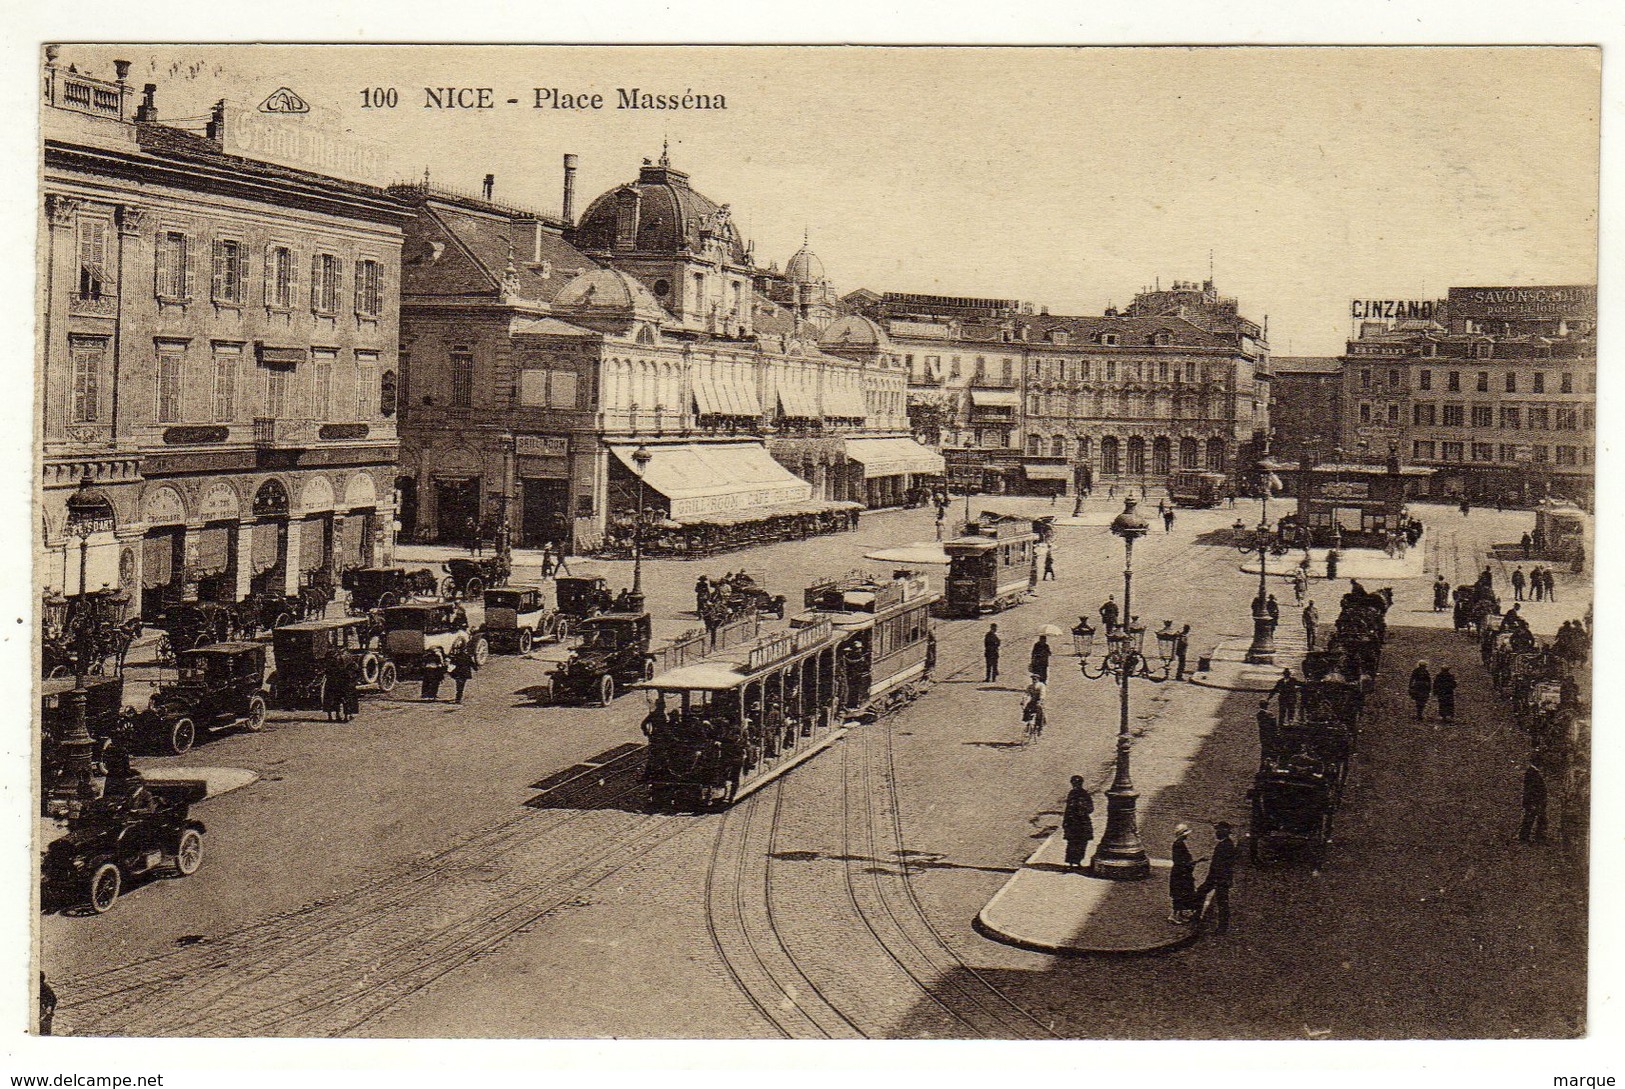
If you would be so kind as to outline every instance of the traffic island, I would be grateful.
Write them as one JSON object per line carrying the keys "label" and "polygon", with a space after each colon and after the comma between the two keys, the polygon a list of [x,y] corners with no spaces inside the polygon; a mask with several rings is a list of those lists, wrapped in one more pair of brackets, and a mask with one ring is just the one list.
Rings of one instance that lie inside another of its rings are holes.
{"label": "traffic island", "polygon": [[1047,839],[978,914],[973,924],[979,933],[991,940],[1041,953],[1062,956],[1128,956],[1161,953],[1189,944],[1199,936],[1194,925],[1169,923],[1171,905],[1168,893],[1169,860],[1151,859],[1152,873],[1148,879],[1119,881],[1097,878],[1081,872],[1065,865],[1065,838],[1059,831]]}
{"label": "traffic island", "polygon": [[[1366,580],[1411,579],[1424,577],[1425,549],[1420,544],[1395,557],[1379,549],[1345,549],[1340,551],[1336,579],[1325,579],[1327,549],[1314,548],[1310,550],[1311,593],[1317,582],[1330,581],[1335,582],[1353,579]],[[1266,568],[1267,576],[1290,579],[1300,566],[1303,558],[1302,550],[1294,550],[1279,556],[1269,556]],[[1238,568],[1244,573],[1256,576],[1259,572],[1259,563],[1255,555]]]}

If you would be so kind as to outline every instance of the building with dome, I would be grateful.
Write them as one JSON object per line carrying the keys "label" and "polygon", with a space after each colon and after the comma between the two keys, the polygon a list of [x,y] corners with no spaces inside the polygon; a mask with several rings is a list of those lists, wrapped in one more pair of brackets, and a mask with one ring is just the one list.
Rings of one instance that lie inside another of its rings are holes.
{"label": "building with dome", "polygon": [[[821,350],[818,325],[834,315],[834,297],[817,259],[804,246],[782,275],[758,271],[727,209],[698,193],[665,156],[645,163],[637,179],[606,191],[573,223],[574,157],[566,156],[563,214],[551,215],[497,201],[491,176],[479,197],[415,183],[390,190],[419,211],[407,230],[402,272],[401,519],[404,539],[463,542],[473,525],[524,548],[551,541],[587,552],[624,533],[643,498],[646,516],[671,533],[706,527],[736,529],[789,516],[838,524],[855,508],[899,504],[924,475],[941,476],[942,460],[908,438],[906,371],[900,359],[851,359]],[[649,454],[640,486],[636,451]]]}
{"label": "building with dome", "polygon": [[809,239],[804,235],[803,246],[789,259],[782,273],[774,266],[756,272],[756,289],[758,293],[779,306],[798,324],[818,336],[840,311],[839,299],[825,271],[823,263],[811,249]]}

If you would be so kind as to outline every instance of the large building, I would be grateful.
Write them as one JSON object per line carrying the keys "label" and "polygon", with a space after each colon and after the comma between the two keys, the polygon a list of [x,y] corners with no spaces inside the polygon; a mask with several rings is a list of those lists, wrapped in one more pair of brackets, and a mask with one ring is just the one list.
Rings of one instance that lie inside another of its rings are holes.
{"label": "large building", "polygon": [[[821,266],[805,247],[780,274],[757,270],[726,208],[697,193],[665,157],[591,202],[578,224],[572,220],[574,158],[566,157],[565,210],[555,217],[495,202],[490,188],[478,198],[412,185],[392,190],[421,211],[410,226],[403,268],[402,350],[406,368],[401,487],[408,531],[419,539],[464,539],[470,523],[508,526],[520,546],[555,540],[588,551],[635,515],[641,496],[662,522],[730,526],[780,515],[896,505],[921,474],[941,474],[941,459],[908,439],[905,371],[899,361],[860,362],[819,351],[815,333],[829,303]],[[759,281],[786,286],[782,304],[756,289]],[[634,452],[650,455],[640,489]]]}
{"label": "large building", "polygon": [[85,585],[128,591],[149,615],[187,598],[235,601],[253,591],[294,592],[315,572],[382,560],[392,547],[398,269],[407,209],[380,189],[226,153],[231,118],[217,105],[203,135],[159,123],[155,86],[147,85],[138,104],[122,61],[113,79],[95,78],[60,64],[51,48],[44,71],[39,395],[43,529],[38,578],[45,587],[78,592],[81,551],[66,520],[67,499],[87,479],[103,512],[83,553]]}
{"label": "large building", "polygon": [[1340,444],[1343,431],[1343,362],[1336,357],[1273,356],[1271,360],[1270,407],[1271,449],[1277,455],[1291,458],[1312,447],[1325,446],[1327,455]]}
{"label": "large building", "polygon": [[1055,491],[1070,482],[1162,484],[1173,469],[1204,469],[1229,473],[1251,458],[1256,435],[1267,428],[1269,393],[1268,349],[1261,328],[1237,315],[1235,300],[1221,299],[1208,283],[1175,299],[1141,295],[1125,310],[1087,317],[1053,315],[1016,300],[857,292],[843,300],[854,313],[831,324],[823,337],[824,350],[858,358],[899,357],[909,372],[910,417],[917,437],[940,445],[956,483],[996,491]]}
{"label": "large building", "polygon": [[1589,502],[1594,483],[1596,376],[1596,288],[1585,286],[1452,288],[1447,303],[1428,319],[1364,322],[1344,354],[1343,449],[1379,459],[1391,449],[1411,464],[1434,468],[1434,493],[1519,503],[1553,495]]}

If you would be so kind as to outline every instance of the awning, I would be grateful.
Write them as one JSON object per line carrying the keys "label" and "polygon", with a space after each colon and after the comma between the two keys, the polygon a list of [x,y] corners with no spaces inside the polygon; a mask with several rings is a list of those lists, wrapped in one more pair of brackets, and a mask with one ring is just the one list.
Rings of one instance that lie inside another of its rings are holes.
{"label": "awning", "polygon": [[696,374],[693,383],[693,391],[696,415],[703,416],[727,414],[719,403],[719,399],[709,376],[705,374]]}
{"label": "awning", "polygon": [[763,412],[754,385],[747,374],[739,368],[726,367],[716,372],[697,370],[695,381],[696,399],[703,397],[709,401],[711,413],[746,418],[762,416]]}
{"label": "awning", "polygon": [[168,585],[172,579],[173,567],[174,537],[168,533],[148,535],[143,542],[143,561],[142,580],[143,588],[150,590]]}
{"label": "awning", "polygon": [[200,530],[197,538],[198,566],[199,574],[206,576],[221,574],[227,570],[230,564],[231,538],[231,527],[226,525],[209,525]]}
{"label": "awning", "polygon": [[871,478],[906,474],[939,475],[945,474],[945,462],[941,454],[932,451],[908,437],[872,439],[847,439],[845,445],[847,456],[863,465],[865,478]]}
{"label": "awning", "polygon": [[1022,466],[1025,477],[1032,480],[1052,480],[1067,481],[1071,479],[1073,471],[1071,467],[1065,465],[1043,464],[1028,464]]}
{"label": "awning", "polygon": [[[671,518],[687,522],[700,515],[810,499],[811,485],[777,463],[760,443],[663,445],[650,448],[651,459],[642,477],[647,485],[669,499]],[[610,452],[636,477],[638,471],[632,457],[634,446],[613,445]]]}
{"label": "awning", "polygon": [[300,571],[311,571],[323,567],[326,556],[325,525],[325,518],[306,518],[301,527],[299,565]]}
{"label": "awning", "polygon": [[277,525],[269,523],[259,523],[252,526],[251,571],[257,575],[268,571],[276,566],[280,555],[280,530]]}
{"label": "awning", "polygon": [[973,407],[986,407],[1016,409],[1020,407],[1019,395],[1016,391],[996,390],[982,390],[972,389],[970,394]]}
{"label": "awning", "polygon": [[831,501],[808,500],[804,501],[758,506],[732,511],[709,513],[683,519],[683,525],[700,525],[731,526],[766,521],[774,517],[808,515],[844,512],[859,508],[860,504],[847,501]]}
{"label": "awning", "polygon": [[868,410],[861,391],[847,386],[838,386],[826,392],[823,414],[827,417],[850,418],[867,418]]}
{"label": "awning", "polygon": [[822,415],[813,396],[797,387],[788,385],[780,386],[777,393],[781,414],[785,416],[812,419],[820,419]]}

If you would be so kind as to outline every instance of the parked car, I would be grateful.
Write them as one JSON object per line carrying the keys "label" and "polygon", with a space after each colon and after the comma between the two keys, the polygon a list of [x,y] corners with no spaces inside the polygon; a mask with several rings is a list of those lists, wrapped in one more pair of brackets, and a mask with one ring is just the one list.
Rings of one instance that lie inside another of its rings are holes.
{"label": "parked car", "polygon": [[592,700],[607,707],[625,686],[654,676],[654,663],[650,655],[651,623],[648,613],[608,613],[583,620],[576,629],[581,641],[571,650],[570,657],[549,673],[550,697],[554,703],[568,703]]}
{"label": "parked car", "polygon": [[390,607],[415,598],[432,597],[437,593],[438,583],[432,571],[425,569],[410,572],[400,567],[381,568],[350,568],[341,573],[341,586],[350,592],[349,611],[354,615],[362,615],[377,609]]}
{"label": "parked car", "polygon": [[98,915],[110,910],[133,878],[167,872],[178,877],[193,875],[202,865],[204,824],[190,817],[190,806],[206,796],[205,782],[193,780],[150,782],[133,772],[69,820],[66,834],[47,846],[41,868],[44,898],[70,905],[86,905]]}
{"label": "parked car", "polygon": [[382,610],[383,636],[383,652],[397,668],[400,677],[418,678],[431,660],[446,668],[455,654],[468,645],[476,663],[483,665],[489,655],[489,642],[483,634],[470,634],[467,618],[458,604],[447,602],[398,605]]}
{"label": "parked car", "polygon": [[260,643],[223,642],[178,653],[176,681],[161,685],[152,697],[147,710],[136,715],[133,724],[134,741],[178,755],[191,750],[201,732],[239,727],[256,732],[263,728],[268,710],[264,689],[266,648]]}
{"label": "parked car", "polygon": [[484,589],[502,584],[511,574],[511,564],[500,556],[478,559],[459,557],[448,560],[442,565],[447,574],[441,581],[440,588],[442,596],[449,599],[456,595],[471,599],[479,596]]}
{"label": "parked car", "polygon": [[561,614],[547,610],[542,589],[535,587],[503,586],[485,590],[483,596],[485,620],[481,632],[494,650],[525,654],[537,643],[566,633],[560,631]]}
{"label": "parked car", "polygon": [[556,579],[556,595],[558,612],[577,621],[609,610],[613,601],[613,596],[608,588],[607,580],[600,575],[560,577]]}
{"label": "parked car", "polygon": [[368,617],[347,617],[303,622],[277,628],[273,633],[275,668],[268,681],[270,706],[280,709],[320,710],[325,707],[326,686],[331,668],[340,654],[351,654],[358,660],[360,684],[387,693],[394,689],[398,681],[397,665],[376,648],[373,623]]}

